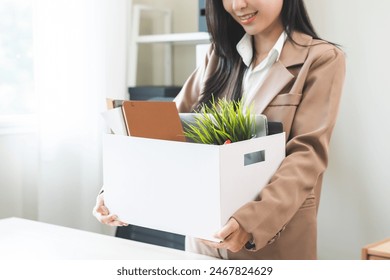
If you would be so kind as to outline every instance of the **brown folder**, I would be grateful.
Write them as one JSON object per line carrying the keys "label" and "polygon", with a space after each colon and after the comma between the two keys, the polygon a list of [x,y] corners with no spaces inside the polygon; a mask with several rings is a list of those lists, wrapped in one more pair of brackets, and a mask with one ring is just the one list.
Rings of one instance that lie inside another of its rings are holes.
{"label": "brown folder", "polygon": [[186,141],[176,105],[174,102],[137,101],[123,101],[122,108],[127,130],[130,136],[177,141]]}

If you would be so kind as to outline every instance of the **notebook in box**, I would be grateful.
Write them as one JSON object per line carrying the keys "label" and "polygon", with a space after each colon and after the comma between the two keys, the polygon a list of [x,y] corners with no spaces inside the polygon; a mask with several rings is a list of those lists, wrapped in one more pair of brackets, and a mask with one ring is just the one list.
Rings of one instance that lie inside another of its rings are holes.
{"label": "notebook in box", "polygon": [[130,136],[157,139],[177,141],[186,141],[183,131],[182,125],[179,116],[176,106],[175,102],[136,101],[123,101],[122,108],[127,130]]}

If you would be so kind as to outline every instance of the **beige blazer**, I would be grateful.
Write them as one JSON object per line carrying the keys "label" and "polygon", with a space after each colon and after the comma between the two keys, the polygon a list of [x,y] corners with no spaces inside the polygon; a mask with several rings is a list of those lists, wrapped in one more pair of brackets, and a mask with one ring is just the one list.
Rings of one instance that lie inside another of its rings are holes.
{"label": "beige blazer", "polygon": [[[345,58],[343,52],[334,46],[301,33],[294,33],[293,38],[299,45],[287,40],[278,61],[272,66],[264,83],[253,98],[255,112],[265,114],[269,120],[282,122],[287,138],[285,159],[269,183],[260,193],[256,201],[250,201],[237,210],[233,216],[247,232],[252,234],[256,247],[254,251],[243,249],[237,253],[229,253],[229,259],[316,259],[317,227],[317,216],[323,175],[328,163],[329,142],[336,119],[345,75]],[[180,112],[191,112],[198,102],[204,82],[214,71],[218,60],[212,46],[205,59],[205,63],[190,76],[175,101]],[[238,191],[246,186],[237,186]],[[236,79],[231,79],[231,86]],[[229,96],[228,92],[224,95]]]}

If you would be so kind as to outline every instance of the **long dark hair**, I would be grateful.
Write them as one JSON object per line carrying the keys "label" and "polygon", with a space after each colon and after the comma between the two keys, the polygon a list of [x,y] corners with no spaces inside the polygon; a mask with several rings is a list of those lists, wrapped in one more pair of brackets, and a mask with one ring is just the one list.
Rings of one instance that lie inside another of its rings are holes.
{"label": "long dark hair", "polygon": [[[211,40],[214,45],[215,53],[218,57],[218,64],[215,73],[205,82],[205,86],[200,99],[199,105],[204,103],[208,104],[214,96],[216,99],[228,90],[229,97],[233,100],[240,100],[242,93],[242,83],[243,77],[246,67],[236,49],[237,43],[241,40],[245,33],[244,29],[232,17],[224,8],[222,0],[206,0],[206,18],[208,30],[211,36]],[[284,0],[281,15],[282,24],[289,40],[295,43],[292,38],[292,32],[297,31],[310,35],[315,39],[320,39],[315,31],[307,13],[303,0]]]}

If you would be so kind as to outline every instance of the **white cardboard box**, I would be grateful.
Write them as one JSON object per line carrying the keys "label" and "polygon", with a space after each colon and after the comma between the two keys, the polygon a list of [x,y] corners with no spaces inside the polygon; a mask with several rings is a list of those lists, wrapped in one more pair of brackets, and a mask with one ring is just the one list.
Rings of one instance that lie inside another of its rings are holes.
{"label": "white cardboard box", "polygon": [[[150,139],[108,134],[104,136],[103,147],[103,167],[105,195],[105,203],[111,213],[117,214],[120,219],[131,224],[205,239],[214,240],[213,236],[227,221],[236,210],[247,202],[255,199],[277,169],[285,156],[285,133],[267,136],[220,146]],[[244,165],[244,155],[253,152],[263,153],[265,160],[254,164]]]}

